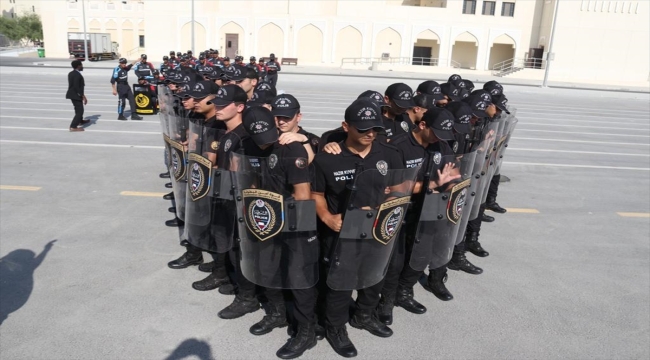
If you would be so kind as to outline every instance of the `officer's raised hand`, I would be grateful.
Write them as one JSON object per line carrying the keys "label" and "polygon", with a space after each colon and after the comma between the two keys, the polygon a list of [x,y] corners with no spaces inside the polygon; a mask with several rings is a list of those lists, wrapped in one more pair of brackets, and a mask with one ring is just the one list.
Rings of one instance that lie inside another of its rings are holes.
{"label": "officer's raised hand", "polygon": [[461,177],[461,175],[457,169],[455,168],[455,164],[450,162],[446,164],[442,170],[437,170],[438,177],[435,183],[436,187],[439,187]]}

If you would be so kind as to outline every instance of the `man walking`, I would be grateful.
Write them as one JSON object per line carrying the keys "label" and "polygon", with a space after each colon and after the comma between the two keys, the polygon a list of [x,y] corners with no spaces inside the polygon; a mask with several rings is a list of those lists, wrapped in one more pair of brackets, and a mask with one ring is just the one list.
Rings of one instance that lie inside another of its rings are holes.
{"label": "man walking", "polygon": [[81,71],[83,71],[83,63],[79,60],[75,60],[70,63],[73,69],[68,75],[68,89],[66,95],[66,99],[70,99],[74,107],[75,115],[70,125],[70,132],[77,132],[84,131],[84,129],[77,126],[88,123],[90,120],[83,120],[84,107],[87,103],[87,99],[84,94],[84,90],[85,84],[83,76],[81,75]]}

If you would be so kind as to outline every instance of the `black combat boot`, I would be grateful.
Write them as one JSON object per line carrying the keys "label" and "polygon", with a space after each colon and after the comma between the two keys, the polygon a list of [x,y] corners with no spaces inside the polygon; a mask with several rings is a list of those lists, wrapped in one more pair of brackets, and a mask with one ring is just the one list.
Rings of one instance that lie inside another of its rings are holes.
{"label": "black combat boot", "polygon": [[378,320],[382,323],[386,325],[392,325],[393,321],[393,311],[395,304],[395,296],[394,292],[389,294],[383,294],[376,309],[376,313]]}
{"label": "black combat boot", "polygon": [[260,304],[256,297],[252,296],[251,297],[238,294],[232,303],[218,313],[218,316],[223,319],[234,319],[256,311],[260,309]]}
{"label": "black combat boot", "polygon": [[299,324],[298,327],[297,334],[293,337],[281,348],[276,352],[276,356],[283,359],[293,359],[303,355],[304,352],[316,346],[317,342],[315,331],[315,324],[311,323],[307,324]]}
{"label": "black combat boot", "polygon": [[496,197],[487,197],[486,202],[486,209],[487,209],[500,214],[506,213],[507,211],[506,209],[501,207],[496,201]]}
{"label": "black combat boot", "polygon": [[423,314],[427,311],[426,307],[415,300],[414,297],[413,289],[411,288],[398,287],[397,291],[396,300],[396,305],[403,308],[408,311],[415,314]]}
{"label": "black combat boot", "polygon": [[447,266],[448,269],[453,270],[460,270],[465,272],[471,274],[477,275],[482,273],[483,271],[482,269],[475,266],[469,262],[466,258],[464,249],[461,251],[457,251],[455,248],[453,253],[452,258]]}
{"label": "black combat boot", "polygon": [[349,324],[354,328],[366,330],[372,334],[376,336],[383,337],[388,337],[392,336],[393,332],[389,327],[385,325],[381,322],[374,316],[370,310],[361,310],[357,309]]}
{"label": "black combat boot", "polygon": [[131,120],[142,120],[144,119],[140,116],[136,114],[132,114],[131,116]]}
{"label": "black combat boot", "polygon": [[438,269],[430,270],[428,278],[424,288],[428,291],[432,292],[437,298],[443,301],[449,301],[453,299],[453,295],[449,292],[444,283],[445,283],[448,277],[447,275],[446,268],[442,269]]}
{"label": "black combat boot", "polygon": [[173,200],[175,197],[173,191],[169,193],[164,195],[163,198],[163,199],[168,200]]}
{"label": "black combat boot", "polygon": [[484,222],[494,222],[495,220],[495,218],[484,213],[483,213],[481,217],[481,221]]}
{"label": "black combat boot", "polygon": [[230,283],[228,276],[223,277],[219,277],[219,275],[213,272],[202,280],[192,283],[192,287],[196,290],[201,291],[207,291],[216,289],[225,284]]}
{"label": "black combat boot", "polygon": [[251,334],[256,335],[263,335],[269,333],[276,328],[280,328],[288,326],[288,323],[286,319],[286,313],[285,304],[281,303],[275,304],[269,303],[268,305],[269,309],[268,313],[264,316],[262,320],[255,324],[251,326],[249,330]]}
{"label": "black combat boot", "polygon": [[[320,341],[324,339],[325,338],[325,334],[326,332],[324,327],[317,323],[314,326],[316,339]],[[291,337],[295,336],[297,332],[297,326],[293,325],[289,325],[287,329],[287,335]]]}
{"label": "black combat boot", "polygon": [[168,263],[168,267],[172,269],[183,269],[193,265],[198,265],[203,263],[202,251],[186,251],[183,255],[179,257],[179,258]]}
{"label": "black combat boot", "polygon": [[215,267],[215,262],[213,261],[210,262],[201,264],[198,269],[200,270],[198,271],[209,273],[213,272],[213,271]]}
{"label": "black combat boot", "polygon": [[168,170],[167,172],[159,174],[159,177],[162,178],[170,178],[170,173]]}
{"label": "black combat boot", "polygon": [[336,353],[343,357],[353,357],[357,356],[357,351],[354,345],[351,341],[348,336],[347,330],[345,325],[337,327],[327,326],[326,329],[326,338]]}
{"label": "black combat boot", "polygon": [[479,236],[479,232],[468,232],[466,235],[466,240],[465,249],[470,252],[479,257],[485,257],[489,256],[489,253],[483,249],[479,241],[478,240]]}
{"label": "black combat boot", "polygon": [[128,120],[121,112],[119,115],[118,113],[118,117],[117,120],[125,121]]}

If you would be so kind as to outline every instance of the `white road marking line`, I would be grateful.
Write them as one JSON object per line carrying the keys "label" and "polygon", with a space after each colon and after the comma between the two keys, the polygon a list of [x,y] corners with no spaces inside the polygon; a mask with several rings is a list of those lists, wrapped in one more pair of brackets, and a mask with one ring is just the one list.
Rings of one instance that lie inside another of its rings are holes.
{"label": "white road marking line", "polygon": [[596,144],[619,145],[643,146],[650,146],[650,144],[640,143],[635,143],[613,142],[594,141],[582,140],[558,139],[539,138],[519,137],[514,136],[513,139],[520,140],[544,141],[555,142],[559,142],[582,143]]}
{"label": "white road marking line", "polygon": [[[139,134],[157,135],[161,136],[162,134],[161,132],[157,132],[135,131],[111,130],[93,130],[91,129],[86,131],[91,132],[114,133]],[[50,128],[28,127],[24,127],[4,126],[0,126],[0,129],[5,129],[28,130],[51,131],[62,131],[69,132],[68,128],[61,129],[59,128]]]}
{"label": "white road marking line", "polygon": [[516,148],[508,147],[508,151],[518,151],[541,152],[546,152],[569,153],[581,154],[600,155],[624,156],[650,157],[650,154],[642,154],[620,153],[597,152],[585,151],[559,150],[549,149],[542,149],[520,148]]}
{"label": "white road marking line", "polygon": [[[520,121],[517,126],[527,125],[538,126],[561,127],[585,128],[590,129],[602,129],[623,130],[646,131],[650,131],[650,129],[641,129],[637,127],[631,128],[633,127],[606,127],[596,126],[578,125],[562,124],[540,123],[533,123],[525,121]],[[529,118],[525,118],[526,120]]]}
{"label": "white road marking line", "polygon": [[565,134],[588,135],[604,136],[608,137],[612,136],[625,137],[641,137],[650,138],[650,135],[626,134],[614,134],[605,132],[603,133],[597,133],[579,132],[561,131],[551,130],[529,129],[520,129],[518,126],[515,131],[537,132],[552,133]]}
{"label": "white road marking line", "polygon": [[90,143],[81,143],[59,142],[31,141],[13,140],[7,140],[1,139],[0,143],[26,144],[33,144],[52,145],[75,146],[100,147],[126,148],[147,149],[154,149],[159,150],[164,149],[164,146],[156,146],[134,145],[106,144]]}
{"label": "white road marking line", "polygon": [[[19,119],[29,119],[51,121],[49,120],[64,121],[70,122],[72,118],[54,118],[46,116],[40,117],[21,116],[5,115],[0,114],[0,118]],[[147,124],[160,124],[160,121],[156,120],[133,120],[125,121],[113,119],[102,119],[101,117],[96,120],[98,123],[109,122],[127,123],[134,124],[138,124],[142,123]],[[158,115],[153,115],[153,118],[158,119]],[[111,116],[115,116],[117,114],[111,114]],[[104,116],[104,114],[96,114],[100,115]],[[88,111],[89,114],[93,112]]]}
{"label": "white road marking line", "polygon": [[503,164],[519,165],[526,166],[531,166],[554,167],[578,168],[601,169],[624,170],[643,171],[650,171],[650,168],[626,167],[607,166],[593,165],[583,165],[563,164],[541,163],[514,162],[504,161]]}

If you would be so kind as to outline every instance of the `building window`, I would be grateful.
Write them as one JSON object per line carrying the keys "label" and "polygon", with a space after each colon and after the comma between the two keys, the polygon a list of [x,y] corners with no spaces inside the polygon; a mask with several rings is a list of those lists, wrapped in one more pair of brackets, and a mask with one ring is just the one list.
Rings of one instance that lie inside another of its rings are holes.
{"label": "building window", "polygon": [[77,9],[77,2],[68,2],[68,9]]}
{"label": "building window", "polygon": [[109,10],[115,10],[115,4],[111,2],[107,2],[109,3],[106,3],[106,9]]}
{"label": "building window", "polygon": [[122,10],[127,11],[131,11],[132,9],[132,8],[131,4],[127,3],[128,2],[124,2],[123,1]]}
{"label": "building window", "polygon": [[145,36],[143,35],[139,35],[139,46],[140,48],[144,48],[145,46]]}
{"label": "building window", "polygon": [[463,3],[463,8],[462,13],[465,14],[475,14],[476,10],[476,6],[477,2],[476,0],[464,0]]}
{"label": "building window", "polygon": [[99,10],[99,3],[95,1],[91,1],[93,2],[90,2],[90,9],[93,10]]}
{"label": "building window", "polygon": [[512,17],[514,16],[515,7],[515,3],[513,2],[503,2],[502,5],[502,9],[501,16],[505,16]]}
{"label": "building window", "polygon": [[496,2],[494,1],[484,1],[483,3],[482,14],[485,15],[495,15]]}

